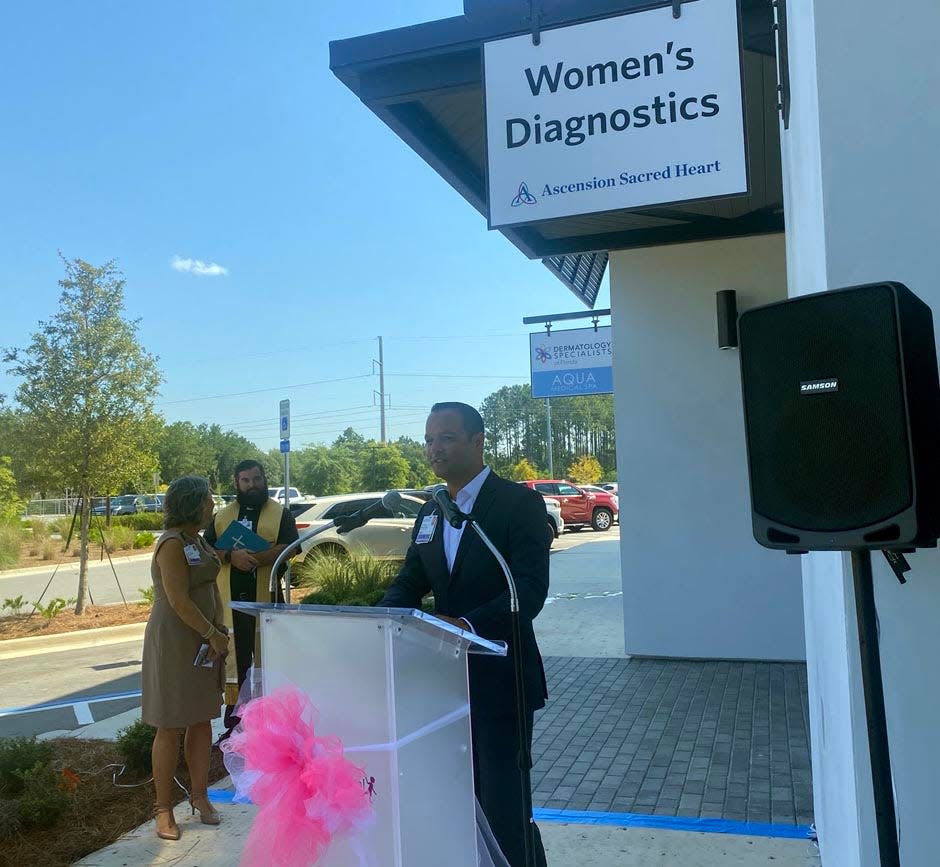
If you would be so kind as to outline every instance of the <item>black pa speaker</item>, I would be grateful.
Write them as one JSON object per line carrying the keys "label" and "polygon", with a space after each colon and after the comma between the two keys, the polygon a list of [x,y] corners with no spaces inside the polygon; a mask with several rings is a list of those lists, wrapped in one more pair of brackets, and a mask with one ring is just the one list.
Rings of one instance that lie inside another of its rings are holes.
{"label": "black pa speaker", "polygon": [[748,310],[739,317],[738,329],[754,535],[761,545],[794,551],[910,548],[935,544],[940,532],[940,389],[931,309],[901,283],[885,282],[808,295]]}

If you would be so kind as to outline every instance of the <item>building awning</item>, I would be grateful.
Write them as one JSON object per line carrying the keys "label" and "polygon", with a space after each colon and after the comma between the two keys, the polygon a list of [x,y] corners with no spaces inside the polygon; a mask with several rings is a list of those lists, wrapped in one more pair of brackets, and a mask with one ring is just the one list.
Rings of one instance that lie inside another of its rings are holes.
{"label": "building awning", "polygon": [[[672,5],[672,0],[464,0],[464,15],[330,43],[330,69],[349,89],[479,212],[486,216],[485,134],[482,51],[485,41],[632,12]],[[767,0],[741,0],[745,105],[750,191],[746,196],[561,218],[499,229],[526,256],[540,259],[589,307],[593,306],[610,250],[729,238],[783,231],[783,198],[777,110],[777,89],[772,10]]]}

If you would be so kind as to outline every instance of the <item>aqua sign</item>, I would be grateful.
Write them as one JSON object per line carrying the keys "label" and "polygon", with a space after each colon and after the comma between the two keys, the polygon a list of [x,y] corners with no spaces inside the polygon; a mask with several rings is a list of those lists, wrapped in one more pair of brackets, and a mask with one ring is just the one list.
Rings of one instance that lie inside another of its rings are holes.
{"label": "aqua sign", "polygon": [[530,353],[531,387],[533,397],[542,398],[613,393],[611,326],[597,327],[530,334]]}

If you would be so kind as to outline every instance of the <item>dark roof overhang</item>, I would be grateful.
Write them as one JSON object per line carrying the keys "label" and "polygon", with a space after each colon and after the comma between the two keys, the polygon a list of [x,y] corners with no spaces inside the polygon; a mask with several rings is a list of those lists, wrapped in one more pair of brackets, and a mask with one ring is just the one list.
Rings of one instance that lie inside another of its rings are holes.
{"label": "dark roof overhang", "polygon": [[[465,15],[329,43],[331,70],[355,95],[485,217],[487,213],[484,140],[484,98],[482,76],[482,45],[489,40],[671,4],[673,0],[464,0]],[[539,258],[589,306],[593,306],[610,250],[736,237],[782,231],[784,227],[772,6],[769,0],[741,0],[744,84],[750,191],[746,196],[567,217],[499,230],[529,258]]]}

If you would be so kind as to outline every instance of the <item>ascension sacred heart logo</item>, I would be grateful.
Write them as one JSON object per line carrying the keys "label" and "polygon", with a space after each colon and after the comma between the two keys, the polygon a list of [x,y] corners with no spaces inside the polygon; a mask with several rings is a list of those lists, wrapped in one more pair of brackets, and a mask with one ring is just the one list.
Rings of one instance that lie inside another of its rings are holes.
{"label": "ascension sacred heart logo", "polygon": [[517,207],[521,205],[533,205],[537,204],[537,200],[535,196],[530,193],[525,182],[524,181],[520,183],[517,193],[511,202],[511,207]]}

